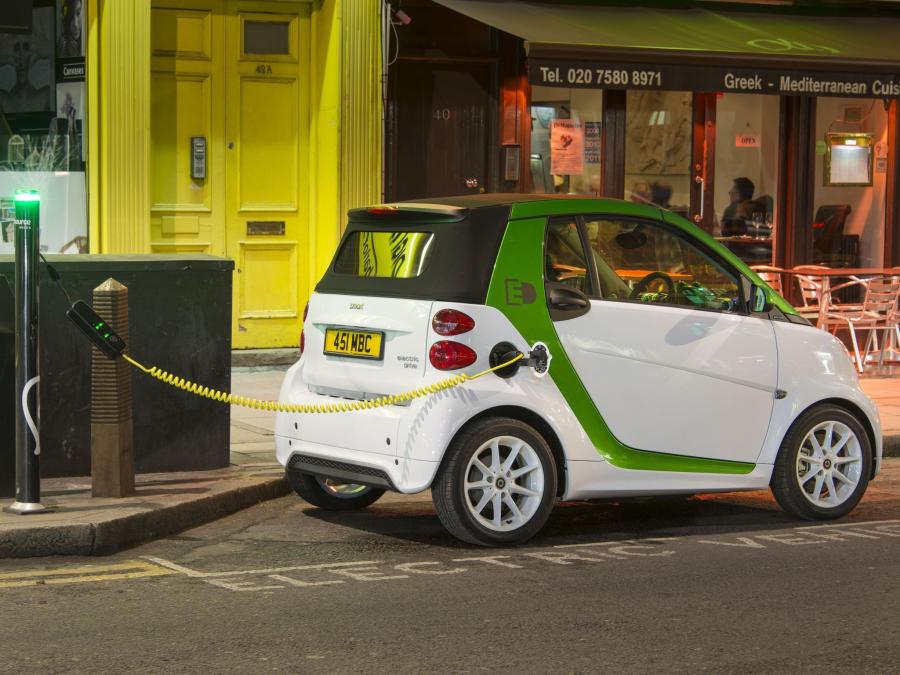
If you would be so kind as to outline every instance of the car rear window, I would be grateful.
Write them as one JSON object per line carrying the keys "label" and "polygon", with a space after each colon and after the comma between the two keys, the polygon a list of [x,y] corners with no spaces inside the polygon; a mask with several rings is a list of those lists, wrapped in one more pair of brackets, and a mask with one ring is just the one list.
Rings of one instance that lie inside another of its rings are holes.
{"label": "car rear window", "polygon": [[484,304],[500,244],[511,211],[509,205],[496,205],[469,209],[430,206],[429,210],[416,203],[405,203],[394,209],[353,210],[333,262],[316,287],[316,292]]}
{"label": "car rear window", "polygon": [[335,259],[334,268],[335,273],[366,277],[414,278],[420,276],[430,262],[434,237],[433,233],[403,230],[381,231],[359,230],[351,233],[344,240]]}

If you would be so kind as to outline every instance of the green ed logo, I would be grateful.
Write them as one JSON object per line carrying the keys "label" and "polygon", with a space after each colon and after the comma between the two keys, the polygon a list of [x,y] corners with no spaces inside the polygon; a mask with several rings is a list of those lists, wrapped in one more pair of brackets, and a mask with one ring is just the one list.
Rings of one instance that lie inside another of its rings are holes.
{"label": "green ed logo", "polygon": [[536,298],[536,292],[535,288],[532,284],[515,279],[505,279],[505,292],[507,305],[516,305],[533,304]]}

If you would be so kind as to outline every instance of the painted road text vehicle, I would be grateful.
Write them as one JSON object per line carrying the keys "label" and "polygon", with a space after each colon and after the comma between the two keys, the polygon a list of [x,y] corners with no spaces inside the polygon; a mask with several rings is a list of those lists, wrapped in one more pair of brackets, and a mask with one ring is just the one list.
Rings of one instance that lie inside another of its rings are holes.
{"label": "painted road text vehicle", "polygon": [[859,389],[857,374],[843,345],[834,337],[813,327],[733,254],[678,215],[646,205],[611,200],[522,195],[479,195],[354,209],[334,260],[309,300],[301,342],[301,358],[286,373],[279,400],[293,404],[332,404],[371,400],[427,387],[457,373],[477,374],[522,353],[526,359],[455,387],[382,407],[330,414],[277,414],[276,454],[297,494],[325,509],[359,509],[376,501],[386,489],[413,494],[430,488],[440,521],[458,538],[483,546],[524,542],[543,526],[555,501],[771,488],[784,510],[802,519],[835,519],[852,510],[881,466],[881,430],[876,407]]}

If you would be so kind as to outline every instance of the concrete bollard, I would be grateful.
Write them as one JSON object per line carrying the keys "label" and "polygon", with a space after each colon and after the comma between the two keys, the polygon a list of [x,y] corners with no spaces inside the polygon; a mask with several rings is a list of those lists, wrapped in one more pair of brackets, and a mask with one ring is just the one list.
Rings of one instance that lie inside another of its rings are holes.
{"label": "concrete bollard", "polygon": [[[96,348],[92,348],[91,411],[91,456],[92,496],[97,497],[125,497],[135,494],[135,478],[133,442],[132,397],[131,372],[128,364],[122,359],[111,360]],[[129,338],[128,293],[126,286],[111,278],[93,290],[93,308],[127,344]]]}

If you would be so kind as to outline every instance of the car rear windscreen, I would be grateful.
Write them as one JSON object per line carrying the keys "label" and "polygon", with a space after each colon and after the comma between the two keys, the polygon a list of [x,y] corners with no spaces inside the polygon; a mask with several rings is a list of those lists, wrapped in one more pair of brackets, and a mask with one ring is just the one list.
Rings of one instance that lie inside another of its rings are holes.
{"label": "car rear windscreen", "polygon": [[412,278],[419,277],[430,261],[434,237],[433,233],[400,230],[394,231],[377,231],[359,230],[349,234],[342,243],[334,263],[334,273],[366,277]]}
{"label": "car rear windscreen", "polygon": [[502,237],[505,231],[510,209],[508,205],[482,207],[469,210],[462,209],[428,212],[404,204],[394,213],[369,213],[361,209],[353,212],[332,264],[316,287],[317,292],[462,302],[482,304],[485,299]]}

